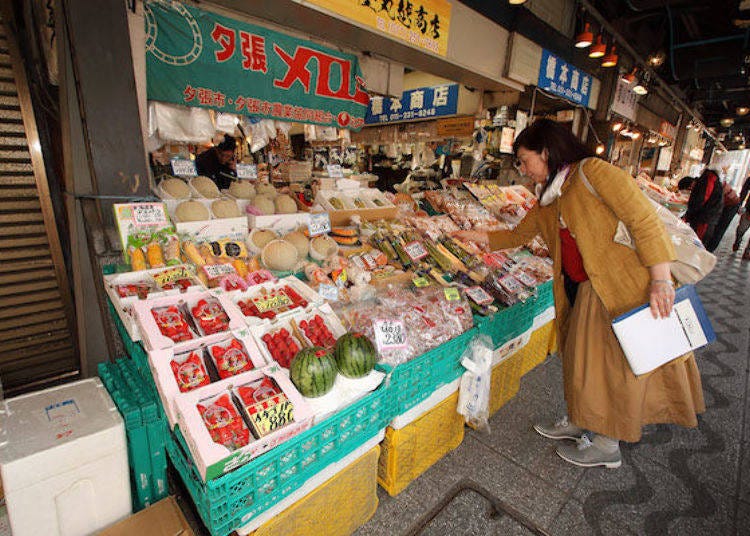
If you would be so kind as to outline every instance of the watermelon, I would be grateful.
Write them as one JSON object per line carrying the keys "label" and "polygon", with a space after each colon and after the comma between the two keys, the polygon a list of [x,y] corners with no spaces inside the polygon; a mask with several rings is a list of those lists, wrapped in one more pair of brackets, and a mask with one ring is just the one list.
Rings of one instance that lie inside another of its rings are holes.
{"label": "watermelon", "polygon": [[337,341],[334,350],[334,354],[339,371],[345,376],[352,378],[359,378],[367,375],[374,368],[377,358],[377,352],[373,344],[366,336],[361,333],[355,332],[349,332],[340,337]]}
{"label": "watermelon", "polygon": [[312,398],[319,397],[327,393],[332,389],[337,372],[336,361],[329,351],[321,347],[314,347],[301,349],[292,360],[290,366],[290,378],[301,394],[306,397]]}

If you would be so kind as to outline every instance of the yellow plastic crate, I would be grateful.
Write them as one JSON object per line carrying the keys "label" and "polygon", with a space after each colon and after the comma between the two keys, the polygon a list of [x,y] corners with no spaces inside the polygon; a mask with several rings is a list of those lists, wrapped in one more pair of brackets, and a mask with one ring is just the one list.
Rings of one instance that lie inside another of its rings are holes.
{"label": "yellow plastic crate", "polygon": [[493,367],[491,378],[489,409],[489,415],[492,416],[496,412],[518,393],[520,386],[521,371],[523,362],[523,347]]}
{"label": "yellow plastic crate", "polygon": [[349,536],[373,516],[378,505],[377,492],[377,476],[380,447],[376,446],[346,468],[322,484],[303,498],[258,528],[250,536]]}
{"label": "yellow plastic crate", "polygon": [[458,393],[456,392],[412,423],[398,430],[387,427],[378,466],[378,483],[392,496],[396,496],[413,481],[445,455],[459,446],[464,438],[464,418],[457,413]]}
{"label": "yellow plastic crate", "polygon": [[521,374],[522,376],[532,370],[546,359],[552,345],[556,346],[555,322],[553,320],[533,332],[528,343],[518,351],[522,356]]}

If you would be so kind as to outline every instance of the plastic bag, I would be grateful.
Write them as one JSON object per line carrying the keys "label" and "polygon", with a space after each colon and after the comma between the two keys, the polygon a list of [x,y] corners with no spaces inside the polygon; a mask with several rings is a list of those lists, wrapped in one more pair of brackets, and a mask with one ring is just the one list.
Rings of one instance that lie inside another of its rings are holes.
{"label": "plastic bag", "polygon": [[474,338],[462,356],[461,363],[466,370],[461,378],[457,413],[464,416],[466,423],[479,430],[489,433],[489,404],[493,350],[491,339],[485,335],[481,335]]}

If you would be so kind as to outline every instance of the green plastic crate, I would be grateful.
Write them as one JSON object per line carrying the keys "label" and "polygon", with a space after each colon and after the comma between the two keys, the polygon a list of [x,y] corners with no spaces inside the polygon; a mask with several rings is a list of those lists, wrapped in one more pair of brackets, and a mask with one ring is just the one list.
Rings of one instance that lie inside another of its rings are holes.
{"label": "green plastic crate", "polygon": [[483,317],[479,317],[477,324],[477,328],[481,334],[489,336],[495,348],[498,348],[507,342],[517,337],[532,327],[534,317],[539,312],[537,306],[538,296],[529,299],[525,302],[516,304],[511,307],[505,308],[500,310],[492,316]]}
{"label": "green plastic crate", "polygon": [[380,433],[393,418],[391,390],[384,382],[377,390],[343,410],[233,471],[215,479],[203,482],[192,462],[178,426],[168,439],[167,449],[170,459],[186,486],[205,525],[214,536],[225,536],[234,530],[243,526],[302,486],[306,481],[331,464],[340,460]]}
{"label": "green plastic crate", "polygon": [[391,394],[395,410],[394,417],[402,414],[429,397],[440,387],[453,381],[461,376],[465,370],[460,363],[461,356],[473,337],[478,333],[477,328],[473,328],[455,338],[405,363],[389,369],[389,378]]}
{"label": "green plastic crate", "polygon": [[538,315],[554,305],[553,282],[550,280],[538,286],[537,291],[536,308],[536,312]]}

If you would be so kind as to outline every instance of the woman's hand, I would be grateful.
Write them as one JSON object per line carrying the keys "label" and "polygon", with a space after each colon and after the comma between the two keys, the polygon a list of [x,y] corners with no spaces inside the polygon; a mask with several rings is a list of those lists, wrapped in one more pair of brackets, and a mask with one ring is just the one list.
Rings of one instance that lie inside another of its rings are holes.
{"label": "woman's hand", "polygon": [[673,281],[671,277],[670,263],[661,263],[648,268],[651,276],[650,293],[650,308],[654,318],[665,318],[669,316],[674,305],[675,293]]}
{"label": "woman's hand", "polygon": [[451,233],[451,236],[459,240],[464,241],[472,241],[478,244],[487,245],[489,244],[489,239],[487,231],[463,230]]}

